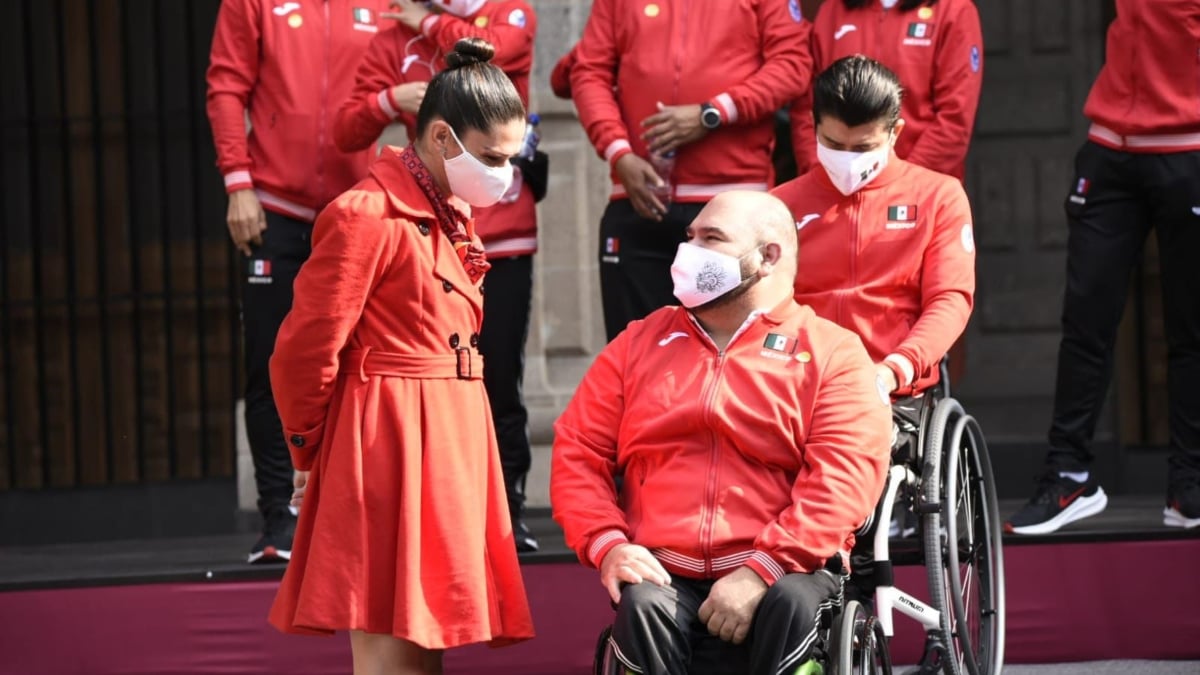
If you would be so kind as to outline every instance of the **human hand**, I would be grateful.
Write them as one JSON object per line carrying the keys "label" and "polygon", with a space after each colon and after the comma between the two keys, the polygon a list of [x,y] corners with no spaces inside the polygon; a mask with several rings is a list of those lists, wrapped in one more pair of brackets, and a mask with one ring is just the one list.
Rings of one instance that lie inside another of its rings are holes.
{"label": "human hand", "polygon": [[415,114],[419,109],[427,88],[427,82],[410,82],[401,84],[392,87],[389,95],[402,111]]}
{"label": "human hand", "polygon": [[265,214],[259,201],[253,189],[244,189],[230,193],[227,214],[227,224],[231,238],[236,248],[248,257],[252,254],[251,244],[256,245],[262,245],[262,233],[267,228]]}
{"label": "human hand", "polygon": [[899,383],[894,371],[884,363],[880,363],[876,365],[876,374],[877,382],[880,382],[885,389],[886,387],[886,393],[890,394],[898,389]]}
{"label": "human hand", "polygon": [[750,629],[755,611],[768,589],[766,582],[751,568],[743,566],[715,582],[711,588],[708,596],[699,608],[698,617],[707,627],[710,633],[724,641],[740,645],[745,639]]}
{"label": "human hand", "polygon": [[602,561],[600,567],[601,584],[608,590],[613,603],[619,603],[621,594],[620,589],[621,583],[637,584],[646,581],[662,586],[670,584],[670,577],[659,561],[644,547],[628,543],[623,543],[611,548]]}
{"label": "human hand", "polygon": [[420,31],[420,27],[423,20],[432,13],[425,5],[414,0],[394,0],[389,4],[395,11],[381,12],[380,17],[396,20],[415,31]]}
{"label": "human hand", "polygon": [[290,504],[298,509],[301,507],[306,490],[309,473],[308,471],[295,471],[293,481],[294,489]]}
{"label": "human hand", "polygon": [[663,187],[666,183],[655,171],[652,164],[632,153],[628,153],[617,160],[615,167],[618,178],[624,187],[632,205],[637,213],[644,218],[655,221],[661,221],[666,208],[656,195],[655,190]]}
{"label": "human hand", "polygon": [[641,124],[647,130],[641,135],[651,151],[662,154],[677,149],[681,146],[698,140],[706,135],[709,130],[701,124],[701,106],[697,104],[678,106],[667,106],[660,102],[657,105],[659,112],[644,119]]}

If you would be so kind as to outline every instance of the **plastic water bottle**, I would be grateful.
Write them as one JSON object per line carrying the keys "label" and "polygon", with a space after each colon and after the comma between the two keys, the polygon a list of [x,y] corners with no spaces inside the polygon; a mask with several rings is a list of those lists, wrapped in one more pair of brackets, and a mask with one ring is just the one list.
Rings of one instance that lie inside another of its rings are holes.
{"label": "plastic water bottle", "polygon": [[672,150],[665,153],[651,153],[650,162],[653,168],[663,182],[660,187],[652,187],[652,191],[666,209],[670,207],[673,194],[673,175],[676,159],[676,152]]}
{"label": "plastic water bottle", "polygon": [[534,113],[529,115],[523,142],[518,157],[530,161],[534,159],[536,149],[540,141],[540,134],[538,127],[540,120],[540,115]]}

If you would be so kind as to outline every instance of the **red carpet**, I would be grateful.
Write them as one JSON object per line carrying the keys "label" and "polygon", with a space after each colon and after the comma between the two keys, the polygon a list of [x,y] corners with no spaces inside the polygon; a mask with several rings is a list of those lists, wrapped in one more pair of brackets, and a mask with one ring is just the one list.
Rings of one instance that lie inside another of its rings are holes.
{"label": "red carpet", "polygon": [[[280,635],[264,623],[277,584],[273,582],[169,584],[0,593],[0,673],[7,675],[242,673],[330,674],[351,672],[347,638],[315,638]],[[1010,546],[1007,551],[1009,663],[1035,663],[1111,659],[1200,659],[1200,586],[1193,579],[1200,552],[1200,540]],[[524,571],[540,637],[522,645],[501,649],[473,647],[453,652],[446,657],[448,674],[587,675],[596,634],[613,615],[594,571],[566,563],[529,565]],[[898,615],[893,650],[896,663],[914,663],[922,641],[913,623]],[[901,568],[898,583],[911,591],[925,588],[923,569]]]}

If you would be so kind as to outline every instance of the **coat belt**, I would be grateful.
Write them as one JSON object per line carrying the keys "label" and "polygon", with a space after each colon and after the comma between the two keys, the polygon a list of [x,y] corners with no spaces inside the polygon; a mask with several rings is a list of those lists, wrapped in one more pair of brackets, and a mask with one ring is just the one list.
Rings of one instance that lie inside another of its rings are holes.
{"label": "coat belt", "polygon": [[418,379],[451,379],[474,380],[483,379],[483,358],[468,347],[461,347],[448,354],[404,354],[379,351],[369,348],[344,350],[340,356],[340,372],[357,374],[364,383],[371,376],[400,377]]}

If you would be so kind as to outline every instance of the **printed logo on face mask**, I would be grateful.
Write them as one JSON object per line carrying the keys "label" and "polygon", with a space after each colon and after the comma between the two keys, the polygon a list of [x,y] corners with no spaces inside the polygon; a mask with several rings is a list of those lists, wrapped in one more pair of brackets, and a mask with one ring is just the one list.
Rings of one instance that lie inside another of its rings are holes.
{"label": "printed logo on face mask", "polygon": [[713,292],[723,287],[726,282],[726,271],[722,266],[714,262],[706,262],[697,275],[695,285],[697,290],[706,293]]}

